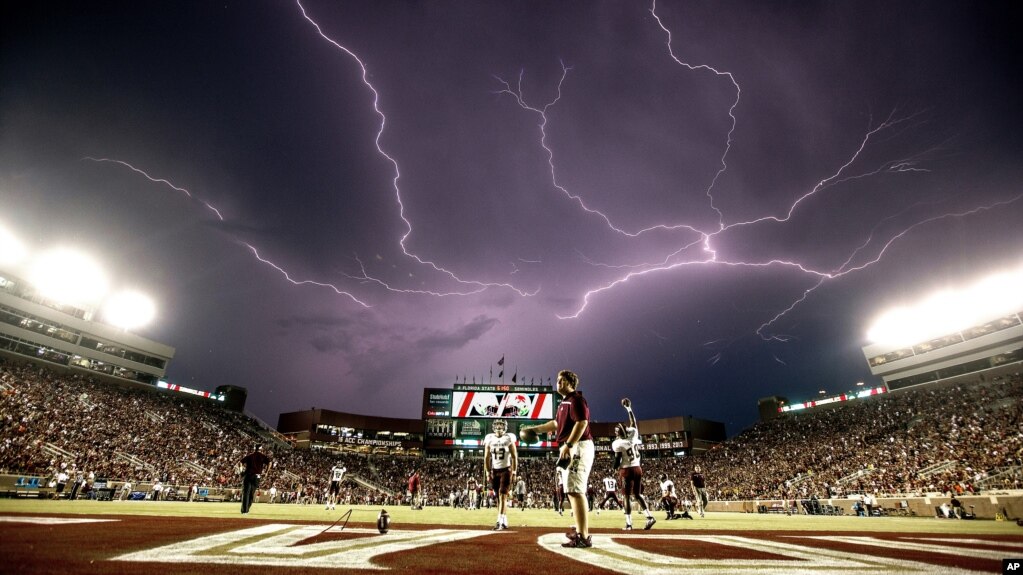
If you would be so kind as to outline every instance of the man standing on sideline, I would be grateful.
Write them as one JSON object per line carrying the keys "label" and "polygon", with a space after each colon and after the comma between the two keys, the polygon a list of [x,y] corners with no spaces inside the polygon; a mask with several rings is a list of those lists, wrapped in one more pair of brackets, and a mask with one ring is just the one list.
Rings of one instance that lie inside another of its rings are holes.
{"label": "man standing on sideline", "polygon": [[343,464],[339,462],[331,469],[330,483],[329,484],[326,510],[330,510],[334,509],[340,497],[341,486],[346,472],[346,468]]}
{"label": "man standing on sideline", "polygon": [[493,488],[497,501],[498,514],[494,530],[504,530],[508,529],[506,509],[511,483],[517,471],[518,458],[514,435],[507,431],[507,422],[503,419],[495,419],[492,424],[492,431],[484,439],[484,464],[485,480]]}
{"label": "man standing on sideline", "polygon": [[270,459],[261,450],[261,444],[255,444],[253,452],[245,456],[240,462],[244,467],[244,472],[241,513],[248,513],[253,502],[259,485],[259,481],[264,470],[270,463]]}
{"label": "man standing on sideline", "polygon": [[564,486],[565,481],[564,472],[568,471],[557,466],[555,470],[553,492],[554,509],[559,515],[563,515],[565,495]]}
{"label": "man standing on sideline", "polygon": [[635,497],[646,517],[645,530],[650,530],[656,521],[651,513],[647,502],[643,494],[641,458],[639,448],[641,442],[638,431],[638,426],[631,406],[631,402],[627,397],[620,401],[628,415],[628,426],[621,424],[616,425],[616,438],[612,443],[612,449],[615,454],[615,462],[623,484],[625,504],[624,509],[626,523],[625,530],[632,530],[631,499]]}
{"label": "man standing on sideline", "polygon": [[522,512],[525,509],[526,503],[527,488],[525,480],[519,476],[515,486],[515,498],[517,505]]}
{"label": "man standing on sideline", "polygon": [[593,464],[595,450],[589,423],[590,414],[588,403],[578,390],[579,379],[576,374],[568,370],[562,370],[557,377],[557,391],[563,399],[559,406],[555,419],[540,425],[528,428],[539,433],[556,432],[556,440],[560,447],[558,465],[567,467],[568,471],[565,481],[565,491],[570,501],[575,522],[574,532],[568,535],[568,541],[561,546],[572,548],[585,548],[592,547],[592,541],[589,535],[586,494],[590,472]]}
{"label": "man standing on sideline", "polygon": [[704,510],[709,500],[706,491],[705,479],[702,473],[699,465],[695,465],[693,473],[691,477],[691,484],[694,492],[696,505],[697,505],[700,517],[704,517]]}
{"label": "man standing on sideline", "polygon": [[421,481],[418,469],[413,467],[413,471],[408,481],[408,489],[410,497],[410,506],[412,510],[422,509],[422,504],[420,495],[421,487]]}

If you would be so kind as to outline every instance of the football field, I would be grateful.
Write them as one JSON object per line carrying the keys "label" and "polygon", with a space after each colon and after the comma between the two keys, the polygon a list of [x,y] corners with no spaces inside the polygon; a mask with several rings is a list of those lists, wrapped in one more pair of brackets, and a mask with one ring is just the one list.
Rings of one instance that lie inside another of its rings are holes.
{"label": "football field", "polygon": [[641,573],[758,574],[1002,573],[1002,559],[1023,557],[1023,529],[1013,522],[940,520],[931,518],[796,516],[765,514],[717,513],[692,520],[666,521],[661,512],[653,529],[644,532],[642,514],[634,515],[637,531],[623,532],[623,514],[612,510],[590,515],[594,546],[589,549],[565,549],[560,546],[572,519],[549,510],[508,510],[510,530],[493,532],[494,510],[388,508],[391,528],[383,535],[375,528],[379,507],[355,506],[328,511],[320,506],[256,504],[248,515],[240,515],[237,503],[217,503],[0,500],[0,573],[113,573],[232,574],[358,572],[473,573]]}

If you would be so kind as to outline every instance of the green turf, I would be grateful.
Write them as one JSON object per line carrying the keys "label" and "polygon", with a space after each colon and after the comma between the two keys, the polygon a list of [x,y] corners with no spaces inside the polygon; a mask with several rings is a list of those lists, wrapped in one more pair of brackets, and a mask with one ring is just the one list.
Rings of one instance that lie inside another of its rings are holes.
{"label": "green turf", "polygon": [[[970,521],[942,520],[931,518],[868,518],[844,516],[789,516],[773,514],[713,513],[702,519],[665,521],[663,513],[656,513],[657,523],[653,530],[716,531],[829,531],[956,534],[995,534],[1023,536],[1023,528],[1013,522],[984,520]],[[341,507],[329,512],[319,505],[285,505],[255,504],[249,514],[242,515],[237,503],[201,503],[129,501],[58,501],[27,499],[0,499],[0,514],[54,514],[171,516],[234,519],[255,519],[269,521],[302,521],[332,523],[349,509],[353,509],[351,524],[374,524],[380,508],[368,506]],[[387,507],[393,527],[398,528],[404,524],[425,524],[461,526],[491,527],[496,519],[496,512],[491,509],[473,511],[444,508],[430,508],[414,511],[406,507]],[[509,509],[508,518],[510,527],[548,527],[562,529],[574,524],[567,511],[562,517],[549,510],[527,510]],[[602,511],[600,515],[590,512],[590,528],[618,530],[625,525],[622,513],[616,511]],[[642,513],[633,515],[634,525],[641,530],[644,520]]]}

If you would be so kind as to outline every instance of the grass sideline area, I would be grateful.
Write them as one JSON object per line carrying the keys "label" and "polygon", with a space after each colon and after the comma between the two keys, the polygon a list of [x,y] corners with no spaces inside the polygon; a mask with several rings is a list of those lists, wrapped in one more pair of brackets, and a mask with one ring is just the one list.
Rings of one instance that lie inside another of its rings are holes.
{"label": "grass sideline area", "polygon": [[[878,517],[782,515],[776,514],[710,513],[703,519],[666,521],[662,512],[656,512],[653,532],[749,531],[838,532],[967,535],[1008,535],[1023,538],[1023,529],[1013,521],[974,520],[970,521],[912,517]],[[373,525],[381,508],[373,506],[341,506],[329,511],[318,505],[255,504],[248,515],[241,515],[238,503],[122,501],[0,499],[0,515],[23,514],[29,515],[146,516],[234,520],[291,521],[331,524],[347,511],[353,509],[349,525]],[[388,507],[392,528],[399,528],[403,525],[434,525],[485,528],[493,527],[497,515],[493,509],[469,510],[440,507],[414,511],[407,507]],[[568,512],[562,517],[551,510],[509,509],[509,526],[562,529],[573,524]],[[618,531],[625,525],[621,511],[602,511],[598,514],[590,512],[590,528],[596,530]],[[633,513],[633,521],[640,530],[644,519],[642,513]]]}

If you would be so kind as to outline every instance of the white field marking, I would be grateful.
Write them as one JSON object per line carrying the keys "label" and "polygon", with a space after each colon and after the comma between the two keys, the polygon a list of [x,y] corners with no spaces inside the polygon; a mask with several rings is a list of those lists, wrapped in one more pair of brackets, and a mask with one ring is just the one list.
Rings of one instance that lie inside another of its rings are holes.
{"label": "white field marking", "polygon": [[[964,540],[951,540],[945,543],[926,543],[919,540],[915,541],[900,538],[896,545],[891,542],[864,536],[813,536],[805,538],[890,548],[896,547],[900,550],[908,550],[921,551],[951,555],[965,555],[982,559],[1001,560],[1007,556],[1006,550],[1023,550],[1023,546],[1010,544],[1003,542],[998,546],[1004,550],[996,550],[973,548],[969,548],[967,553],[960,548],[968,542]],[[999,545],[999,542],[973,540],[978,543]]]}
{"label": "white field marking", "polygon": [[111,522],[121,521],[116,519],[69,518],[51,517],[31,517],[9,516],[0,516],[0,522],[17,523],[26,523],[44,525],[75,524],[86,523]]}
{"label": "white field marking", "polygon": [[154,562],[338,568],[372,570],[387,569],[373,563],[373,559],[384,554],[409,551],[421,547],[488,535],[492,532],[440,529],[417,531],[391,531],[383,535],[372,529],[347,529],[353,533],[370,533],[375,536],[338,541],[331,541],[302,545],[296,544],[322,533],[322,527],[305,525],[269,524],[256,527],[201,537],[151,549],[123,555],[110,559],[116,561]]}
{"label": "white field marking", "polygon": [[[538,538],[538,544],[547,550],[584,563],[630,575],[641,572],[645,575],[724,574],[748,573],[758,575],[828,575],[839,572],[845,575],[911,574],[932,575],[939,566],[934,564],[838,551],[780,542],[760,540],[737,536],[657,535],[592,535],[593,547],[588,549],[562,548],[564,534],[547,534]],[[752,550],[784,556],[786,560],[766,559],[688,559],[647,552],[619,543],[631,539],[661,539],[675,541],[680,547],[698,541],[736,548],[736,556]],[[944,575],[965,575],[979,572],[940,566]],[[973,556],[972,550],[964,549],[960,555]],[[899,549],[900,542],[892,542],[890,548]]]}
{"label": "white field marking", "polygon": [[902,537],[901,540],[911,540],[923,542],[943,542],[958,545],[982,545],[1017,551],[1023,551],[1023,545],[1017,542],[979,539],[945,538],[929,538],[907,537]]}

